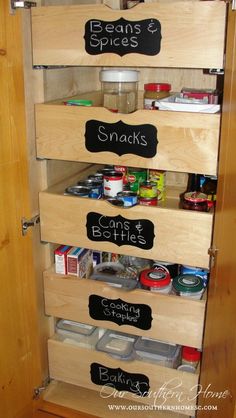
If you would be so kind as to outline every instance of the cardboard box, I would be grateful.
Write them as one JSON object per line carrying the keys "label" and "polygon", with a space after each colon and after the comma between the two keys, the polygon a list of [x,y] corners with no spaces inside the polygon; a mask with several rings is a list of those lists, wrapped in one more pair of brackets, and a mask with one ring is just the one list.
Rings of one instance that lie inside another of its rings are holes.
{"label": "cardboard box", "polygon": [[54,253],[55,259],[55,270],[57,274],[67,274],[67,256],[72,247],[70,246],[64,245],[60,245],[59,247],[55,249]]}

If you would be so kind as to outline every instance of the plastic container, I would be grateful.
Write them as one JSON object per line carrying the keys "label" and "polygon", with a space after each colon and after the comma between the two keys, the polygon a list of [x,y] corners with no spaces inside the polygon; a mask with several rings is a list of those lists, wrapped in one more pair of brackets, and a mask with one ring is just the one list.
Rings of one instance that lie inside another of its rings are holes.
{"label": "plastic container", "polygon": [[193,347],[183,346],[182,349],[182,364],[184,365],[188,365],[193,367],[196,369],[200,360],[201,356],[201,352],[197,350],[197,349]]}
{"label": "plastic container", "polygon": [[173,280],[173,289],[176,294],[180,296],[186,297],[194,299],[201,299],[202,295],[204,291],[204,286],[203,281],[201,277],[190,274],[183,274],[176,276]]}
{"label": "plastic container", "polygon": [[82,347],[90,348],[94,348],[99,338],[99,328],[90,325],[63,319],[59,319],[56,325],[56,333],[60,340],[66,343],[74,344],[78,345]]}
{"label": "plastic container", "polygon": [[123,360],[132,360],[135,358],[134,345],[137,339],[137,337],[133,335],[129,334],[121,333],[109,330],[107,330],[99,341],[97,342],[96,346],[96,350],[105,352],[111,355],[112,357]]}
{"label": "plastic container", "polygon": [[106,282],[111,286],[116,287],[123,288],[129,290],[133,289],[137,287],[138,275],[135,276],[133,272],[126,268],[119,262],[105,262],[99,264],[95,266],[93,272],[90,276],[90,279]]}
{"label": "plastic container", "polygon": [[181,345],[175,345],[162,342],[158,340],[153,339],[144,337],[139,337],[134,345],[135,350],[137,355],[143,360],[145,360],[157,363],[163,366],[173,368],[177,368],[180,362],[181,349]]}
{"label": "plastic container", "polygon": [[138,86],[139,72],[135,70],[124,70],[114,69],[112,70],[104,70],[100,71],[100,79],[102,87],[103,101],[103,106],[112,111],[122,113],[129,113],[133,112],[137,109],[138,97]]}
{"label": "plastic container", "polygon": [[140,274],[140,282],[141,286],[143,289],[161,293],[168,294],[171,292],[172,287],[172,283],[169,271],[168,270],[165,266],[156,266],[155,268],[143,270]]}
{"label": "plastic container", "polygon": [[195,373],[196,371],[195,367],[194,367],[190,365],[184,364],[185,365],[181,364],[183,365],[178,366],[177,370],[190,373]]}
{"label": "plastic container", "polygon": [[167,83],[149,83],[144,85],[144,109],[148,109],[151,110],[155,108],[154,105],[155,100],[159,100],[167,97],[170,95],[171,85]]}
{"label": "plastic container", "polygon": [[162,261],[154,260],[152,266],[153,268],[161,266],[165,267],[169,271],[171,278],[172,278],[176,277],[179,273],[179,265],[175,263],[164,262]]}

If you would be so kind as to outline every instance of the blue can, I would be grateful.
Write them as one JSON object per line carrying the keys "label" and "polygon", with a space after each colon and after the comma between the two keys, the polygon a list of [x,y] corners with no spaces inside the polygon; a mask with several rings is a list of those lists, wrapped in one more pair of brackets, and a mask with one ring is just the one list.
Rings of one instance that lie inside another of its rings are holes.
{"label": "blue can", "polygon": [[137,194],[136,192],[129,191],[123,190],[125,191],[120,192],[117,194],[117,198],[120,199],[124,202],[124,207],[131,207],[137,204],[138,203],[138,199]]}
{"label": "blue can", "polygon": [[181,274],[191,274],[202,278],[202,280],[205,288],[207,286],[209,275],[209,269],[205,269],[197,267],[194,267],[186,265],[182,265],[180,270],[181,272]]}
{"label": "blue can", "polygon": [[77,184],[81,186],[89,188],[89,197],[91,198],[100,199],[102,196],[102,185],[100,181],[96,181],[91,179],[85,179],[87,180],[79,181]]}

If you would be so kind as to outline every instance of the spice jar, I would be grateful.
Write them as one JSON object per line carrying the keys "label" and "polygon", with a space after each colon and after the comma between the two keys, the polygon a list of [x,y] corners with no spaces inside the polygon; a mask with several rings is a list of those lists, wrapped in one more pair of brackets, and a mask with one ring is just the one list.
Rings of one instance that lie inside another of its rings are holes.
{"label": "spice jar", "polygon": [[176,276],[173,280],[173,289],[176,294],[180,296],[186,297],[194,299],[201,299],[202,295],[204,291],[204,286],[202,278],[198,276],[196,276],[192,274],[183,274]]}
{"label": "spice jar", "polygon": [[184,194],[182,207],[187,210],[191,210],[207,212],[208,210],[208,208],[207,195],[203,193],[199,192],[190,192]]}
{"label": "spice jar", "polygon": [[183,346],[182,351],[182,364],[185,365],[194,366],[192,367],[197,368],[199,362],[201,357],[201,353],[196,348],[185,346]]}
{"label": "spice jar", "polygon": [[148,110],[154,109],[153,103],[157,100],[159,100],[169,96],[170,95],[171,85],[167,83],[149,83],[144,85],[144,109],[150,109]]}
{"label": "spice jar", "polygon": [[129,113],[133,112],[137,109],[138,97],[138,86],[139,72],[135,70],[104,70],[100,71],[100,79],[102,86],[103,102],[103,106],[110,110],[114,112],[125,113]]}
{"label": "spice jar", "polygon": [[153,269],[149,269],[143,270],[140,274],[140,282],[141,286],[143,289],[161,293],[169,294],[171,291],[172,287],[172,283],[169,271],[163,266],[161,266]]}

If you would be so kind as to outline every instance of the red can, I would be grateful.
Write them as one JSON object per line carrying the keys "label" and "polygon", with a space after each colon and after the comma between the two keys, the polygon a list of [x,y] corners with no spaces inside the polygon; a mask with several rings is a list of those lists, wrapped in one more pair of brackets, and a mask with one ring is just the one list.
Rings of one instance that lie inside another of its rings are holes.
{"label": "red can", "polygon": [[139,199],[139,203],[140,205],[149,206],[157,206],[157,200],[158,202],[157,198],[146,198],[140,197]]}
{"label": "red can", "polygon": [[119,172],[123,174],[123,184],[127,184],[128,181],[127,176],[127,167],[125,166],[115,165],[114,167],[115,171]]}

